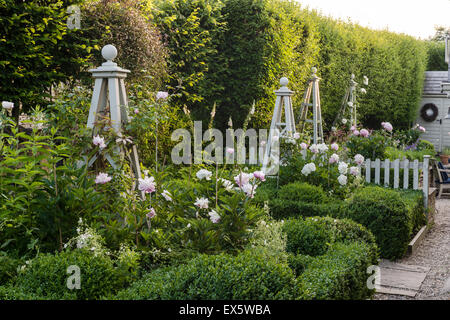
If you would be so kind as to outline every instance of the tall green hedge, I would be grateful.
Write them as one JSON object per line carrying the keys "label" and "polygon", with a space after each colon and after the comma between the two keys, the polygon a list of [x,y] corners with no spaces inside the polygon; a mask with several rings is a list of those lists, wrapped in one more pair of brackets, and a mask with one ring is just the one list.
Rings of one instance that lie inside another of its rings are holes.
{"label": "tall green hedge", "polygon": [[68,6],[80,3],[82,0],[72,0],[56,1],[42,0],[24,1],[0,0],[0,99],[16,103],[14,114],[18,117],[20,104],[25,112],[37,104],[46,105],[49,101],[51,85],[78,75],[81,69],[85,64],[92,48],[92,42],[85,38],[81,30],[69,29],[67,25],[67,19],[69,15],[67,11]]}
{"label": "tall green hedge", "polygon": [[171,54],[169,63],[173,68],[173,85],[181,78],[191,79],[189,89],[183,89],[184,100],[179,101],[194,110],[194,116],[206,121],[213,104],[217,103],[216,127],[225,127],[228,117],[232,116],[236,128],[242,124],[250,107],[255,100],[256,112],[250,125],[257,128],[269,126],[275,98],[273,91],[279,87],[278,79],[286,75],[290,80],[289,88],[297,92],[294,96],[294,111],[298,114],[302,95],[312,66],[318,66],[321,78],[321,96],[325,125],[329,128],[339,109],[350,75],[354,72],[359,82],[365,74],[370,80],[367,95],[360,97],[361,106],[359,111],[363,125],[375,128],[383,121],[388,121],[397,127],[407,128],[415,119],[422,88],[427,59],[427,51],[425,42],[406,35],[395,34],[385,31],[376,31],[353,24],[335,20],[304,9],[298,3],[285,0],[173,0],[161,2],[154,10],[158,27],[166,37]]}
{"label": "tall green hedge", "polygon": [[426,42],[428,53],[428,61],[427,70],[432,71],[446,71],[448,70],[448,66],[446,62],[445,61],[445,46],[444,42],[432,41],[428,41]]}
{"label": "tall green hedge", "polygon": [[377,129],[382,121],[389,121],[397,127],[408,128],[416,117],[417,110],[420,99],[426,65],[426,48],[423,42],[409,36],[382,31],[376,31],[353,24],[326,18],[313,12],[320,36],[319,72],[322,79],[321,84],[321,97],[325,126],[329,127],[340,107],[351,73],[357,76],[356,80],[361,83],[364,75],[370,79],[366,95],[359,94],[360,107],[358,111],[362,125]]}

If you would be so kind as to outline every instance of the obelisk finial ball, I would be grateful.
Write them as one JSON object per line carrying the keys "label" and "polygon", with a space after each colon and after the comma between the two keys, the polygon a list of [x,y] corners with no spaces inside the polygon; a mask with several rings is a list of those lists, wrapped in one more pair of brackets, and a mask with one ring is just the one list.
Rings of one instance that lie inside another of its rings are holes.
{"label": "obelisk finial ball", "polygon": [[103,47],[101,52],[104,59],[110,61],[111,61],[116,58],[117,54],[117,49],[112,45],[108,44]]}
{"label": "obelisk finial ball", "polygon": [[311,69],[313,74],[315,74],[317,72],[317,68],[316,67],[312,67],[312,69]]}
{"label": "obelisk finial ball", "polygon": [[289,82],[288,78],[284,77],[283,76],[280,80],[280,85],[283,86],[287,86]]}

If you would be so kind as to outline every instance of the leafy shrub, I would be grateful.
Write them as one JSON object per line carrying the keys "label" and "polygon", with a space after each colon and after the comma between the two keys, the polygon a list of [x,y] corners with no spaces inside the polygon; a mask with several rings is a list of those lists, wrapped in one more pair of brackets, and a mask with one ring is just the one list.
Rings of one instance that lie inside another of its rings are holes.
{"label": "leafy shrub", "polygon": [[420,139],[417,145],[417,150],[424,151],[422,150],[426,150],[435,151],[435,147],[434,144],[427,140],[421,139]]}
{"label": "leafy shrub", "polygon": [[410,220],[411,218],[412,230],[413,234],[419,231],[422,226],[426,224],[426,216],[424,208],[423,192],[420,190],[405,190],[399,189],[395,191],[398,192],[406,204],[409,212]]}
{"label": "leafy shrub", "polygon": [[317,258],[308,255],[298,254],[294,254],[290,253],[288,256],[288,262],[289,266],[295,273],[297,277],[301,275],[310,263],[316,259]]}
{"label": "leafy shrub", "polygon": [[214,256],[200,255],[186,264],[156,270],[147,274],[140,280],[132,284],[129,288],[118,293],[115,299],[131,299],[135,300],[146,299],[163,299],[186,300],[209,299],[213,300],[220,299],[224,300],[273,299],[291,299],[295,298],[297,284],[293,273],[286,263],[280,262],[277,258],[268,259],[266,255],[255,254],[249,251],[245,251],[237,256],[223,254]]}
{"label": "leafy shrub", "polygon": [[444,42],[432,41],[426,41],[428,60],[427,70],[432,71],[448,71],[448,66],[445,60],[445,46]]}
{"label": "leafy shrub", "polygon": [[308,203],[299,201],[289,200],[284,200],[276,198],[268,202],[269,206],[272,217],[276,219],[284,219],[292,217],[295,218],[301,217],[320,216],[324,216],[341,217],[344,213],[346,207],[344,202],[339,200],[335,200],[334,202],[319,204]]}
{"label": "leafy shrub", "polygon": [[[358,243],[354,242],[349,244],[338,243],[334,244],[326,254],[315,258],[307,263],[306,267],[303,272],[298,278],[300,289],[300,299],[305,300],[321,300],[368,299],[375,291],[367,288],[367,267],[373,264],[368,253],[370,249],[366,243]],[[305,258],[296,258],[300,261]]]}
{"label": "leafy shrub", "polygon": [[[38,296],[43,298],[58,299],[67,298],[68,295],[73,298],[80,299],[97,299],[108,294],[113,293],[117,290],[122,288],[123,283],[118,270],[114,266],[113,262],[109,257],[100,255],[95,255],[88,250],[74,250],[72,251],[65,251],[54,255],[48,254],[41,254],[31,261],[18,276],[14,285],[29,294]],[[67,286],[67,279],[68,277],[67,268],[72,265],[76,265],[80,268],[81,280],[81,289],[71,291]]]}
{"label": "leafy shrub", "polygon": [[392,160],[398,159],[402,160],[406,159],[411,160],[416,160],[423,161],[424,156],[427,155],[434,156],[435,152],[434,150],[424,149],[426,150],[411,150],[403,151],[395,148],[389,147],[385,149],[385,158]]}
{"label": "leafy shrub", "polygon": [[12,279],[17,275],[17,268],[24,262],[19,259],[16,259],[7,255],[6,253],[0,252],[0,286],[4,285]]}
{"label": "leafy shrub", "polygon": [[86,64],[89,54],[92,49],[92,43],[84,37],[81,30],[69,29],[66,22],[68,17],[67,6],[81,2],[76,0],[53,1],[47,0],[21,1],[3,0],[0,3],[0,28],[2,32],[0,38],[1,43],[0,52],[1,59],[0,64],[0,94],[2,100],[11,101],[16,104],[15,115],[19,115],[19,103],[22,102],[22,109],[25,113],[37,104],[43,106],[49,104],[50,90],[51,86],[61,81],[65,81],[76,75]]}
{"label": "leafy shrub", "polygon": [[385,159],[385,153],[387,146],[388,148],[389,141],[386,137],[381,134],[377,132],[367,137],[356,136],[352,135],[346,143],[346,147],[348,148],[349,152],[348,156],[353,158],[357,154],[361,154],[366,159],[370,159],[374,160],[378,158],[379,159]]}
{"label": "leafy shrub", "polygon": [[344,243],[349,244],[355,242],[363,242],[367,244],[369,250],[368,252],[368,256],[375,265],[377,263],[378,253],[378,249],[374,235],[366,228],[360,224],[349,219],[336,219],[329,217],[316,217],[307,219],[314,219],[318,221],[318,223],[324,224],[328,229],[332,230],[334,243]]}
{"label": "leafy shrub", "polygon": [[154,17],[154,21],[161,33],[168,49],[168,69],[170,76],[168,83],[169,89],[177,94],[173,100],[174,104],[180,108],[187,106],[193,111],[194,117],[206,120],[213,105],[212,98],[218,96],[223,89],[219,80],[227,66],[223,55],[218,52],[218,44],[222,38],[224,23],[224,18],[221,12],[223,4],[221,0],[184,0],[164,1],[156,1],[154,7],[149,14]]}
{"label": "leafy shrub", "polygon": [[280,199],[287,200],[319,204],[326,202],[329,200],[323,190],[320,186],[314,186],[306,183],[298,182],[294,182],[281,187],[278,193]]}
{"label": "leafy shrub", "polygon": [[333,239],[333,235],[330,229],[323,224],[313,219],[302,220],[298,219],[293,219],[286,221],[283,227],[283,231],[287,234],[287,238],[286,251],[291,253],[315,256],[321,255],[325,253]]}
{"label": "leafy shrub", "polygon": [[130,1],[105,1],[95,0],[93,1],[85,2],[81,10],[82,18],[82,29],[85,36],[93,40],[98,40],[97,47],[93,55],[93,64],[98,66],[105,61],[99,51],[105,44],[113,44],[118,49],[118,55],[115,61],[120,67],[131,70],[131,72],[128,76],[133,83],[151,84],[150,88],[157,89],[162,86],[164,80],[167,75],[165,58],[167,54],[158,30],[148,21],[144,15],[139,9],[139,5]]}
{"label": "leafy shrub", "polygon": [[396,259],[402,257],[406,250],[409,242],[412,230],[412,223],[407,205],[398,193],[392,190],[379,187],[368,186],[359,190],[349,199],[347,213],[348,218],[360,223],[371,231],[375,237],[380,250],[381,256],[388,259]]}

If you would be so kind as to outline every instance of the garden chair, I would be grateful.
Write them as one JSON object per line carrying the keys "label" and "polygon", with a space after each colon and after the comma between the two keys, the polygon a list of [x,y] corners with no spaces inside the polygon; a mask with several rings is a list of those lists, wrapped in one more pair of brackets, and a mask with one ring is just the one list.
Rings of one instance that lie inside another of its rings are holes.
{"label": "garden chair", "polygon": [[436,165],[437,174],[438,178],[436,182],[439,186],[439,192],[438,199],[440,199],[442,194],[449,195],[450,195],[450,192],[443,193],[444,188],[445,189],[450,189],[450,168],[446,169],[443,165],[442,162],[437,162]]}

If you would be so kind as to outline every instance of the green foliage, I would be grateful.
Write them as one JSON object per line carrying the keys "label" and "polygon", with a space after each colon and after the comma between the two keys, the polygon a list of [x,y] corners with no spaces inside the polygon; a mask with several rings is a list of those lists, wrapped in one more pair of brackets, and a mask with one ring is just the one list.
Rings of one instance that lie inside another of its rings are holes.
{"label": "green foliage", "polygon": [[428,64],[426,70],[433,71],[448,71],[448,66],[445,60],[445,42],[435,41],[426,41],[427,52],[428,56]]}
{"label": "green foliage", "polygon": [[221,10],[223,3],[219,0],[173,0],[169,1],[156,1],[155,6],[151,13],[157,26],[162,34],[168,50],[168,67],[170,78],[167,87],[178,95],[173,99],[175,105],[181,109],[184,106],[189,107],[197,118],[206,120],[213,105],[211,98],[216,96],[223,88],[218,79],[226,68],[226,64],[223,60],[223,56],[218,50],[218,44],[222,36],[224,25]]}
{"label": "green foliage", "polygon": [[300,299],[305,300],[346,300],[367,299],[375,292],[367,288],[366,280],[368,276],[366,272],[368,267],[374,263],[368,253],[370,249],[366,243],[359,243],[355,242],[348,244],[338,243],[334,244],[326,254],[309,261],[309,259],[297,258],[296,261],[306,261],[307,264],[303,272],[298,278],[300,289]]}
{"label": "green foliage", "polygon": [[360,79],[365,75],[370,79],[366,94],[360,97],[359,119],[364,126],[377,129],[382,121],[390,121],[395,127],[407,128],[416,117],[417,108],[420,101],[426,63],[426,48],[422,41],[409,36],[396,34],[385,31],[376,31],[351,23],[333,20],[316,14],[315,20],[319,30],[320,42],[319,72],[322,79],[321,84],[322,112],[323,110],[324,123],[332,123],[341,104],[351,73],[355,74]]}
{"label": "green foliage", "polygon": [[420,139],[417,145],[417,149],[420,151],[427,150],[431,151],[435,151],[435,149],[434,144],[429,141],[421,139]]}
{"label": "green foliage", "polygon": [[370,187],[359,189],[349,200],[347,214],[349,218],[363,225],[373,233],[380,249],[381,257],[389,259],[397,259],[402,257],[406,250],[410,240],[413,226],[408,208],[400,194],[392,190],[379,187]]}
{"label": "green foliage", "polygon": [[217,120],[218,124],[225,124],[231,113],[236,127],[240,127],[243,122],[243,116],[255,101],[256,111],[251,126],[256,128],[269,126],[274,100],[273,91],[279,88],[279,80],[283,75],[291,79],[290,88],[297,91],[306,81],[310,74],[310,69],[317,54],[315,27],[306,25],[307,18],[295,3],[275,0],[226,0],[222,11],[226,19],[226,28],[220,50],[227,59],[227,68],[220,80],[224,90],[219,102]]}
{"label": "green foliage", "polygon": [[[65,81],[76,75],[85,65],[93,44],[85,38],[81,30],[71,30],[67,28],[67,6],[81,2],[76,0],[52,1],[43,0],[35,1],[25,1],[4,0],[0,2],[0,44],[0,83],[0,94],[2,100],[13,101],[18,107],[20,101],[24,112],[39,104],[47,106],[50,86],[61,81]],[[15,115],[19,115],[19,108],[15,107]]]}
{"label": "green foliage", "polygon": [[118,55],[115,61],[120,67],[131,70],[131,72],[128,76],[130,82],[145,84],[148,88],[157,89],[161,87],[167,75],[165,58],[167,54],[160,35],[158,31],[139,9],[139,5],[130,1],[105,1],[95,0],[85,2],[81,9],[82,19],[82,29],[85,36],[92,40],[97,40],[97,45],[91,59],[93,64],[98,66],[105,61],[100,54],[101,48],[107,44],[112,44],[118,49]]}
{"label": "green foliage", "polygon": [[287,240],[286,251],[291,253],[308,255],[313,256],[323,255],[328,249],[328,247],[332,241],[332,231],[322,224],[318,222],[316,218],[315,220],[309,219],[305,220],[295,219],[287,220],[283,226],[283,230],[287,235]]}
{"label": "green foliage", "polygon": [[416,234],[420,229],[424,225],[427,223],[426,216],[423,203],[424,205],[423,192],[420,190],[405,190],[399,189],[395,191],[397,191],[405,202],[407,206],[412,226],[412,234]]}
{"label": "green foliage", "polygon": [[286,263],[276,258],[268,258],[268,256],[253,253],[249,251],[244,251],[236,257],[224,254],[212,256],[201,255],[193,259],[189,263],[156,270],[147,274],[140,280],[132,284],[129,288],[118,293],[116,299],[137,300],[146,299],[157,300],[161,299],[186,300],[237,300],[257,299],[262,300],[291,299],[295,298],[297,284],[293,273]]}
{"label": "green foliage", "polygon": [[288,184],[281,187],[278,193],[279,195],[279,199],[286,200],[304,202],[315,204],[319,204],[327,202],[329,200],[323,190],[320,186],[315,186],[300,182],[295,182]]}
{"label": "green foliage", "polygon": [[[40,254],[28,264],[16,279],[14,286],[21,288],[29,294],[36,295],[45,299],[65,299],[69,298],[82,300],[89,299],[97,299],[123,288],[123,283],[119,269],[115,267],[113,261],[107,256],[99,255],[95,255],[89,250],[78,250],[66,251],[54,255],[48,254]],[[67,268],[72,265],[76,265],[80,268],[81,280],[81,289],[71,290],[67,288],[67,279],[68,277]]]}
{"label": "green foliage", "polygon": [[373,159],[371,160],[380,159],[384,159],[385,151],[389,144],[389,139],[386,138],[386,136],[378,132],[376,132],[367,137],[356,136],[352,135],[346,143],[346,147],[348,148],[349,152],[348,156],[353,157],[357,154],[361,154],[366,159]]}
{"label": "green foliage", "polygon": [[17,270],[20,265],[24,262],[20,260],[7,255],[6,253],[0,251],[0,286],[4,285],[13,279],[17,274]]}
{"label": "green foliage", "polygon": [[434,156],[436,152],[433,150],[425,149],[427,150],[409,150],[405,151],[397,149],[392,147],[388,147],[385,151],[385,158],[392,160],[400,159],[401,160],[407,159],[410,160],[416,160],[423,161],[424,156],[427,155]]}
{"label": "green foliage", "polygon": [[284,219],[292,217],[295,218],[299,217],[320,216],[324,216],[341,217],[346,207],[344,202],[340,200],[333,200],[335,201],[330,203],[316,204],[292,200],[283,200],[275,198],[269,202],[270,211],[273,218],[278,219]]}
{"label": "green foliage", "polygon": [[56,166],[66,155],[67,146],[64,142],[64,138],[57,135],[57,130],[53,128],[46,132],[38,130],[39,122],[31,121],[32,127],[31,132],[20,132],[13,122],[8,120],[4,125],[0,134],[0,196],[2,200],[0,204],[0,245],[4,250],[21,255],[39,248],[39,240],[38,233],[39,229],[37,208],[41,205],[39,197],[44,188],[44,179],[53,179],[58,170]]}

